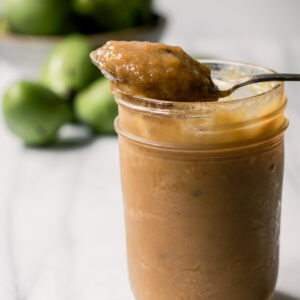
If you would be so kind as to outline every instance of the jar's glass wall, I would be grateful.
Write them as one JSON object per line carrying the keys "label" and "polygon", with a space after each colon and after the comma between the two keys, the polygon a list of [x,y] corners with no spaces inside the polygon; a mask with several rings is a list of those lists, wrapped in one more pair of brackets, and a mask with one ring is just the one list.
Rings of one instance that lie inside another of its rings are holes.
{"label": "jar's glass wall", "polygon": [[137,300],[169,300],[178,299],[195,300],[199,299],[206,300],[268,300],[274,289],[277,277],[279,245],[280,211],[283,169],[283,140],[282,135],[254,148],[218,153],[187,152],[153,148],[136,143],[129,139],[120,136],[120,157],[126,225],[129,272],[131,285]]}
{"label": "jar's glass wall", "polygon": [[[115,91],[119,107],[119,119],[115,122],[119,135],[121,172],[126,224],[129,271],[131,284],[137,300],[241,300],[268,300],[273,292],[277,278],[281,196],[284,158],[283,133],[287,126],[284,110],[286,103],[282,84],[275,84],[259,94],[250,96],[251,91],[242,91],[247,98],[210,103],[173,103],[125,95],[119,91]],[[215,62],[215,73],[229,75],[237,66],[228,62]],[[238,71],[250,69],[254,72],[261,72],[261,68],[238,63]],[[258,87],[252,87],[256,92]]]}

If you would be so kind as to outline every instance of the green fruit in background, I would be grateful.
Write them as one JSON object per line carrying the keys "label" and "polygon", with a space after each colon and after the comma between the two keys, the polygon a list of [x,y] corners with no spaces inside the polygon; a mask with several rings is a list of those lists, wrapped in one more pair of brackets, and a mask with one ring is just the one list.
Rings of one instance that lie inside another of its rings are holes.
{"label": "green fruit in background", "polygon": [[87,37],[80,35],[71,35],[57,45],[50,54],[44,65],[42,70],[41,81],[44,85],[52,90],[62,97],[67,99],[75,95],[78,91],[82,89],[99,77],[99,70],[91,63],[89,55],[93,48]]}
{"label": "green fruit in background", "polygon": [[138,2],[138,6],[137,21],[136,19],[137,25],[141,25],[148,24],[153,20],[152,3],[152,0],[142,0],[144,1],[135,0]]}
{"label": "green fruit in background", "polygon": [[42,35],[46,35],[59,34],[65,32],[66,24],[69,15],[70,7],[70,0],[2,0],[5,17],[8,21],[12,30],[23,34]]}
{"label": "green fruit in background", "polygon": [[114,133],[114,120],[118,113],[118,108],[113,95],[110,89],[110,82],[105,78],[101,78],[94,82],[87,88],[78,94],[75,98],[75,113],[78,119],[84,123],[88,125],[97,132],[100,133],[109,134]]}
{"label": "green fruit in background", "polygon": [[101,30],[116,30],[133,26],[148,22],[152,15],[151,6],[151,0],[72,0],[73,6],[75,11],[80,14],[84,15],[88,15],[92,17]]}
{"label": "green fruit in background", "polygon": [[25,81],[14,83],[14,84],[8,88],[4,96],[3,107],[4,116],[8,127],[14,134],[22,139],[27,145],[42,145],[50,143],[54,140],[61,125],[67,122],[71,119],[71,108],[55,94],[46,88],[36,83]]}
{"label": "green fruit in background", "polygon": [[6,34],[10,31],[10,27],[8,21],[5,19],[0,17],[0,33],[3,34],[3,33]]}
{"label": "green fruit in background", "polygon": [[94,10],[96,7],[97,0],[72,0],[72,4],[75,11],[80,14],[84,15],[88,14],[92,14],[94,11]]}

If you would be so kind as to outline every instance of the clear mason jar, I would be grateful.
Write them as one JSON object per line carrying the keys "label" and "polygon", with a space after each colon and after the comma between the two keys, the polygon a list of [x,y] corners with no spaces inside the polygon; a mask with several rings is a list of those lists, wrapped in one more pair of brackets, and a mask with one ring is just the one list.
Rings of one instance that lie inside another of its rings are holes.
{"label": "clear mason jar", "polygon": [[[283,134],[289,123],[284,114],[286,103],[283,82],[259,84],[241,89],[230,99],[207,103],[173,102],[145,98],[125,94],[118,90],[114,91],[119,107],[119,116],[115,123],[119,137],[121,172],[126,224],[128,261],[131,286],[137,300],[270,300],[277,280],[280,219],[280,207],[282,190],[284,155]],[[229,80],[243,76],[274,71],[252,65],[227,61],[201,61],[210,67],[214,76],[220,79]]]}

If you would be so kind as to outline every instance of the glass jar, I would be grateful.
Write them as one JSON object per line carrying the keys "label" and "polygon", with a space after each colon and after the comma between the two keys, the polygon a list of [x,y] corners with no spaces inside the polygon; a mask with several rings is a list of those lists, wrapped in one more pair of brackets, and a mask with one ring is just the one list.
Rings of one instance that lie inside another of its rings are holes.
{"label": "glass jar", "polygon": [[[228,99],[222,99],[217,102],[173,102],[143,98],[136,95],[127,95],[118,90],[114,91],[119,107],[119,116],[115,124],[119,137],[121,172],[125,213],[129,272],[132,288],[137,300],[268,300],[273,293],[277,277],[281,199],[284,157],[283,134],[288,125],[284,112],[286,105],[283,82],[258,84],[243,88]],[[229,80],[249,75],[274,71],[252,65],[227,61],[207,61],[200,61],[212,68],[212,75],[218,79]]]}

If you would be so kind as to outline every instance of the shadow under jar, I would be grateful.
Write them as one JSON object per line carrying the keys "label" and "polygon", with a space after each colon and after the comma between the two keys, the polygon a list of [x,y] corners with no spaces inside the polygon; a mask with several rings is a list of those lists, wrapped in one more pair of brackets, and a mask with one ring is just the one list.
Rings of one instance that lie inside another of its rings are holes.
{"label": "shadow under jar", "polygon": [[[284,157],[283,134],[288,124],[284,112],[286,105],[283,84],[278,82],[253,85],[243,88],[232,95],[232,99],[222,99],[217,102],[170,102],[127,95],[118,90],[114,91],[119,107],[119,116],[115,123],[119,138],[122,185],[125,211],[128,260],[131,286],[137,300],[265,300],[271,297],[276,283],[278,266],[280,219],[280,208],[282,189]],[[213,76],[224,80],[273,71],[253,65],[223,61],[200,61],[211,67]]]}

